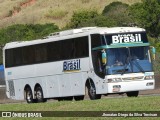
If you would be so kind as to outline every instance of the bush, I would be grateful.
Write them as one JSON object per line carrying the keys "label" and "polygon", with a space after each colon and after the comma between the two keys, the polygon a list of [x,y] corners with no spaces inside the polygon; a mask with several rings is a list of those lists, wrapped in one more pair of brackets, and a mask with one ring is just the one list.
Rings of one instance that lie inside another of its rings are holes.
{"label": "bush", "polygon": [[[6,28],[0,30],[0,46],[4,46],[6,43],[14,41],[21,41],[37,39],[42,38],[45,36],[46,36],[53,32],[59,31],[58,25],[57,27],[55,24],[46,24],[42,25],[38,24],[34,25],[32,24],[28,25],[16,24],[18,25],[13,25]],[[0,65],[2,62],[2,54],[0,51]]]}
{"label": "bush", "polygon": [[112,27],[117,26],[117,22],[111,18],[105,17],[107,16],[100,15],[92,19],[90,19],[87,21],[81,23],[80,26],[83,27],[89,27],[93,26],[104,27]]}
{"label": "bush", "polygon": [[4,44],[8,42],[14,41],[18,41],[29,40],[38,39],[43,37],[51,33],[59,30],[58,26],[57,26],[53,24],[46,24],[42,25],[38,24],[35,25],[31,24],[27,25],[17,24],[18,25],[13,25],[6,28],[0,30],[0,40],[1,38],[0,44]]}
{"label": "bush", "polygon": [[128,26],[132,25],[133,22],[131,18],[128,14],[128,11],[129,5],[121,2],[114,2],[106,6],[102,12],[102,16],[103,15],[109,18],[114,20],[115,22],[116,20],[117,26]]}
{"label": "bush", "polygon": [[82,23],[88,22],[87,21],[92,19],[98,16],[98,15],[97,11],[93,10],[89,11],[88,10],[84,10],[82,11],[74,12],[74,13],[69,24],[66,26],[69,28],[76,28],[81,27]]}

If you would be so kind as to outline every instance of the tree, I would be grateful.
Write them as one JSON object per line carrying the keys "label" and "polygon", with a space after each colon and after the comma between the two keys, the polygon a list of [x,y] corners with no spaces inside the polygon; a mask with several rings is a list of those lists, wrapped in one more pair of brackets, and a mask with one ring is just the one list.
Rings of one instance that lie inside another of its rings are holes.
{"label": "tree", "polygon": [[130,16],[128,15],[129,11],[128,12],[129,5],[121,2],[112,2],[112,3],[106,6],[102,12],[102,15],[106,16],[106,17],[111,19],[115,21],[116,21],[118,27],[119,26],[128,26],[132,24],[133,22]]}
{"label": "tree", "polygon": [[157,1],[159,0],[143,0],[143,2],[141,3],[137,3],[135,4],[130,7],[130,15],[134,20],[138,26],[145,28],[152,37],[158,37],[160,34],[160,2]]}

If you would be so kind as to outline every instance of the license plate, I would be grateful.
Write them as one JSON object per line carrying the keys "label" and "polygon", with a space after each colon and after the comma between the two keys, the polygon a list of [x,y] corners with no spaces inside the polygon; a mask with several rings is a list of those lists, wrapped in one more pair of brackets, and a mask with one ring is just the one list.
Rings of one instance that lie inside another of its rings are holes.
{"label": "license plate", "polygon": [[113,92],[119,92],[120,90],[120,88],[113,88]]}

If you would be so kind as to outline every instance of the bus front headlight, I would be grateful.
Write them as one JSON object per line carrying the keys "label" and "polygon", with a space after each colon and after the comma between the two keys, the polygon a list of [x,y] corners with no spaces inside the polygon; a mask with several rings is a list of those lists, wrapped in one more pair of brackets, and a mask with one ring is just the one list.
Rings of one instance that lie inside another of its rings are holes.
{"label": "bus front headlight", "polygon": [[150,76],[145,76],[145,78],[143,79],[147,80],[154,79],[154,76],[152,75],[148,75]]}
{"label": "bus front headlight", "polygon": [[112,78],[108,79],[109,84],[111,82],[122,82],[121,78]]}

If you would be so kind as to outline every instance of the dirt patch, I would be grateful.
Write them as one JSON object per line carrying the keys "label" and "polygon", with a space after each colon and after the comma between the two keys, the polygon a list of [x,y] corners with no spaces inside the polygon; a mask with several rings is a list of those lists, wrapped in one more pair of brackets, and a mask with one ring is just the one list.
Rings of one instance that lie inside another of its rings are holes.
{"label": "dirt patch", "polygon": [[28,0],[28,1],[20,3],[21,8],[22,7],[26,7],[31,5],[35,3],[37,1],[35,0]]}
{"label": "dirt patch", "polygon": [[3,16],[0,17],[0,20],[9,18],[16,15],[20,12],[21,12],[22,9],[26,9],[25,8],[30,6],[36,3],[36,0],[27,0],[25,1],[18,4],[20,5],[14,6],[12,10],[9,10],[7,15]]}

